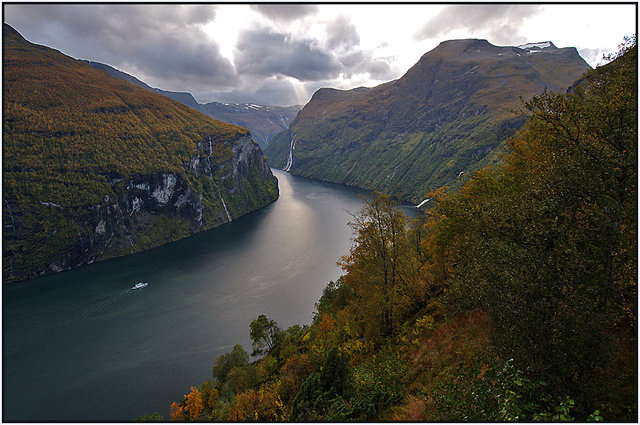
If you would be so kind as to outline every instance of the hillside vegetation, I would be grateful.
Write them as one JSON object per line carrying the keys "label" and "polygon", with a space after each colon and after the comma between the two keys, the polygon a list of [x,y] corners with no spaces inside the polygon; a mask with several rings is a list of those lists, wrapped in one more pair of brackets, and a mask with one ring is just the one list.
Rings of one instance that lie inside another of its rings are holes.
{"label": "hillside vegetation", "polygon": [[3,24],[3,276],[5,281],[20,280],[150,248],[226,222],[238,216],[268,204],[277,198],[277,182],[265,162],[261,151],[244,128],[214,120],[177,102],[118,79],[50,48],[29,43],[12,28]]}
{"label": "hillside vegetation", "polygon": [[288,124],[293,120],[300,109],[300,106],[275,106],[257,105],[248,103],[242,104],[212,102],[201,105],[189,92],[174,92],[151,87],[133,76],[105,64],[89,61],[83,61],[94,67],[108,72],[111,76],[124,80],[153,92],[173,99],[207,115],[214,119],[244,127],[250,130],[253,139],[263,148],[267,145],[273,136],[288,128]]}
{"label": "hillside vegetation", "polygon": [[339,260],[345,275],[325,288],[310,325],[281,330],[276,323],[261,314],[249,327],[256,362],[240,345],[214,361],[211,378],[171,406],[171,420],[317,421],[555,421],[576,420],[637,421],[637,49],[634,36],[611,63],[589,72],[570,94],[545,93],[524,104],[530,117],[524,127],[510,139],[507,153],[501,165],[480,170],[459,191],[430,193],[435,205],[411,224],[385,195],[367,201],[352,223],[354,237],[351,251]]}
{"label": "hillside vegetation", "polygon": [[494,46],[485,40],[448,40],[424,55],[402,78],[370,89],[362,88],[346,91],[331,89],[319,89],[286,131],[276,136],[265,150],[271,164],[297,175],[377,190],[401,199],[419,203],[427,192],[443,185],[459,187],[475,171],[495,161],[504,153],[505,142],[527,119],[512,112],[520,105],[520,98],[529,99],[545,90],[565,90],[589,68],[574,48],[559,49],[552,45],[541,50]]}

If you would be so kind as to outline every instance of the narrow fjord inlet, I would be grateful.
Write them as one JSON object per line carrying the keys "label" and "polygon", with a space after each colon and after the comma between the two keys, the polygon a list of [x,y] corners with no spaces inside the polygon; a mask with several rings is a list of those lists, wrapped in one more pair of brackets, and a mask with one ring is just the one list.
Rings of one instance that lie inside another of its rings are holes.
{"label": "narrow fjord inlet", "polygon": [[3,7],[2,170],[2,422],[361,422],[638,422],[638,197],[637,4],[250,4],[4,3]]}
{"label": "narrow fjord inlet", "polygon": [[[88,266],[32,281],[4,286],[4,389],[4,416],[5,420],[36,421],[131,421],[142,413],[158,411],[167,418],[169,405],[190,385],[209,375],[214,359],[238,343],[249,346],[248,323],[259,314],[266,314],[284,325],[307,323],[327,281],[338,278],[337,258],[348,250],[350,242],[349,216],[361,208],[360,196],[367,192],[292,176],[273,169],[279,183],[280,197],[274,204],[223,226],[153,250]],[[136,292],[129,289],[143,279],[149,286]]]}

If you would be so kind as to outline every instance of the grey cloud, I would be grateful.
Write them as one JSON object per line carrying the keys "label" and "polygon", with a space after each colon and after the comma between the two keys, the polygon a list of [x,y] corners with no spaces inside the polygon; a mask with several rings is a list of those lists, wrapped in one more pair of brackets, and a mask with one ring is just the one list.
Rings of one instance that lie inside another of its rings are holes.
{"label": "grey cloud", "polygon": [[374,58],[362,51],[355,51],[340,57],[340,62],[343,63],[345,76],[348,78],[357,73],[369,73],[372,78],[378,80],[384,80],[392,78],[395,74],[387,60],[380,58]]}
{"label": "grey cloud", "polygon": [[[278,75],[294,77],[302,82],[325,80],[338,77],[341,73],[348,78],[354,74],[363,73],[369,73],[371,77],[380,80],[392,78],[394,74],[388,61],[381,58],[372,58],[370,53],[362,50],[354,50],[352,44],[358,42],[359,38],[349,21],[336,20],[337,26],[342,29],[341,34],[346,36],[340,41],[342,49],[335,49],[337,41],[329,41],[324,48],[308,40],[292,40],[283,34],[271,32],[267,29],[258,29],[246,31],[240,34],[236,47],[235,63],[237,71],[242,74],[267,77]],[[338,55],[333,50],[343,51]]]}
{"label": "grey cloud", "polygon": [[[306,102],[316,88],[335,85],[334,79],[342,74],[346,76],[366,72],[378,80],[393,78],[389,59],[372,57],[370,52],[358,49],[359,36],[354,26],[347,18],[340,17],[327,24],[328,37],[323,45],[316,40],[293,40],[286,34],[274,33],[262,28],[245,31],[239,35],[235,53],[236,68],[220,54],[218,44],[209,40],[201,27],[217,17],[215,7],[207,5],[53,4],[5,4],[5,20],[30,41],[53,47],[73,57],[102,62],[135,76],[149,85],[167,90],[191,92],[199,101],[219,100],[233,102],[254,102],[268,104],[287,105]],[[260,6],[253,7],[271,15],[273,19],[295,19],[318,11],[316,6],[300,5]],[[302,84],[292,82],[289,77],[297,78]]]}
{"label": "grey cloud", "polygon": [[207,94],[200,96],[203,100],[199,100],[203,102],[216,101],[220,102],[241,103],[253,103],[278,106],[289,106],[304,103],[309,99],[303,96],[299,98],[299,92],[289,79],[281,78],[273,78],[265,80],[254,80],[246,79],[243,86],[228,92],[219,92]]}
{"label": "grey cloud", "polygon": [[203,5],[107,5],[103,4],[31,5],[5,5],[5,20],[31,41],[54,47],[73,57],[103,62],[145,78],[149,84],[172,90],[182,90],[216,86],[229,86],[237,83],[235,71],[230,62],[219,53],[218,46],[207,39],[200,26],[215,18],[215,8]]}
{"label": "grey cloud", "polygon": [[360,43],[360,38],[355,26],[348,18],[342,16],[327,24],[326,29],[328,37],[327,40],[327,47],[331,49],[346,48],[350,48],[356,46]]}
{"label": "grey cloud", "polygon": [[540,12],[542,7],[538,5],[453,5],[445,7],[438,15],[431,18],[415,35],[416,39],[436,38],[444,36],[448,33],[460,29],[465,29],[471,32],[483,31],[484,37],[497,44],[515,44],[515,39],[521,39],[518,35],[520,24],[527,18]]}
{"label": "grey cloud", "polygon": [[298,41],[289,39],[283,34],[270,32],[265,29],[256,29],[242,32],[236,45],[237,52],[235,61],[238,72],[254,75],[266,76],[281,75],[293,77],[301,81],[317,80],[337,77],[341,71],[341,64],[330,54],[313,45],[311,41]]}
{"label": "grey cloud", "polygon": [[297,5],[258,5],[254,4],[249,7],[254,10],[273,21],[287,23],[304,17],[305,16],[317,13],[318,7],[314,5],[306,5],[301,4]]}

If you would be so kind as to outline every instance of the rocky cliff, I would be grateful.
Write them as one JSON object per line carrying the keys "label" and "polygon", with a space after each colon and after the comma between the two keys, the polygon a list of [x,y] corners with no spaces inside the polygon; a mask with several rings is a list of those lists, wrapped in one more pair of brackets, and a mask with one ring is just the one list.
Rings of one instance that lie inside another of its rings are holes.
{"label": "rocky cliff", "polygon": [[278,197],[277,181],[266,163],[261,150],[246,129],[214,120],[179,103],[117,79],[49,48],[30,44],[5,23],[3,43],[4,94],[3,149],[3,280],[7,282],[35,277],[151,248],[225,223],[274,201]]}
{"label": "rocky cliff", "polygon": [[446,41],[426,54],[401,78],[373,88],[361,88],[345,91],[325,88],[317,91],[291,124],[289,129],[274,137],[265,150],[272,165],[298,175],[377,190],[417,203],[431,190],[443,185],[458,186],[474,171],[497,159],[505,142],[525,121],[527,117],[515,115],[513,111],[521,106],[520,97],[527,99],[545,90],[565,90],[590,67],[573,48],[558,48],[549,42],[519,46],[495,46],[484,40],[469,39]]}

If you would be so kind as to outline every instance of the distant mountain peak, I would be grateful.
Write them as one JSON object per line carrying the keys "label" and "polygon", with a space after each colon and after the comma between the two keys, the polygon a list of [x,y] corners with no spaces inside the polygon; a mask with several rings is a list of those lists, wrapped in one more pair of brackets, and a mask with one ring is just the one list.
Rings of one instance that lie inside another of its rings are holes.
{"label": "distant mountain peak", "polygon": [[212,102],[205,104],[198,103],[191,93],[168,91],[152,87],[133,76],[108,65],[97,62],[82,60],[86,63],[98,69],[105,71],[115,78],[122,79],[152,92],[160,94],[182,103],[215,119],[244,127],[250,130],[255,140],[262,147],[266,146],[272,136],[288,127],[289,122],[294,119],[301,106],[295,106],[284,107],[251,103],[244,103],[240,104],[232,103]]}

